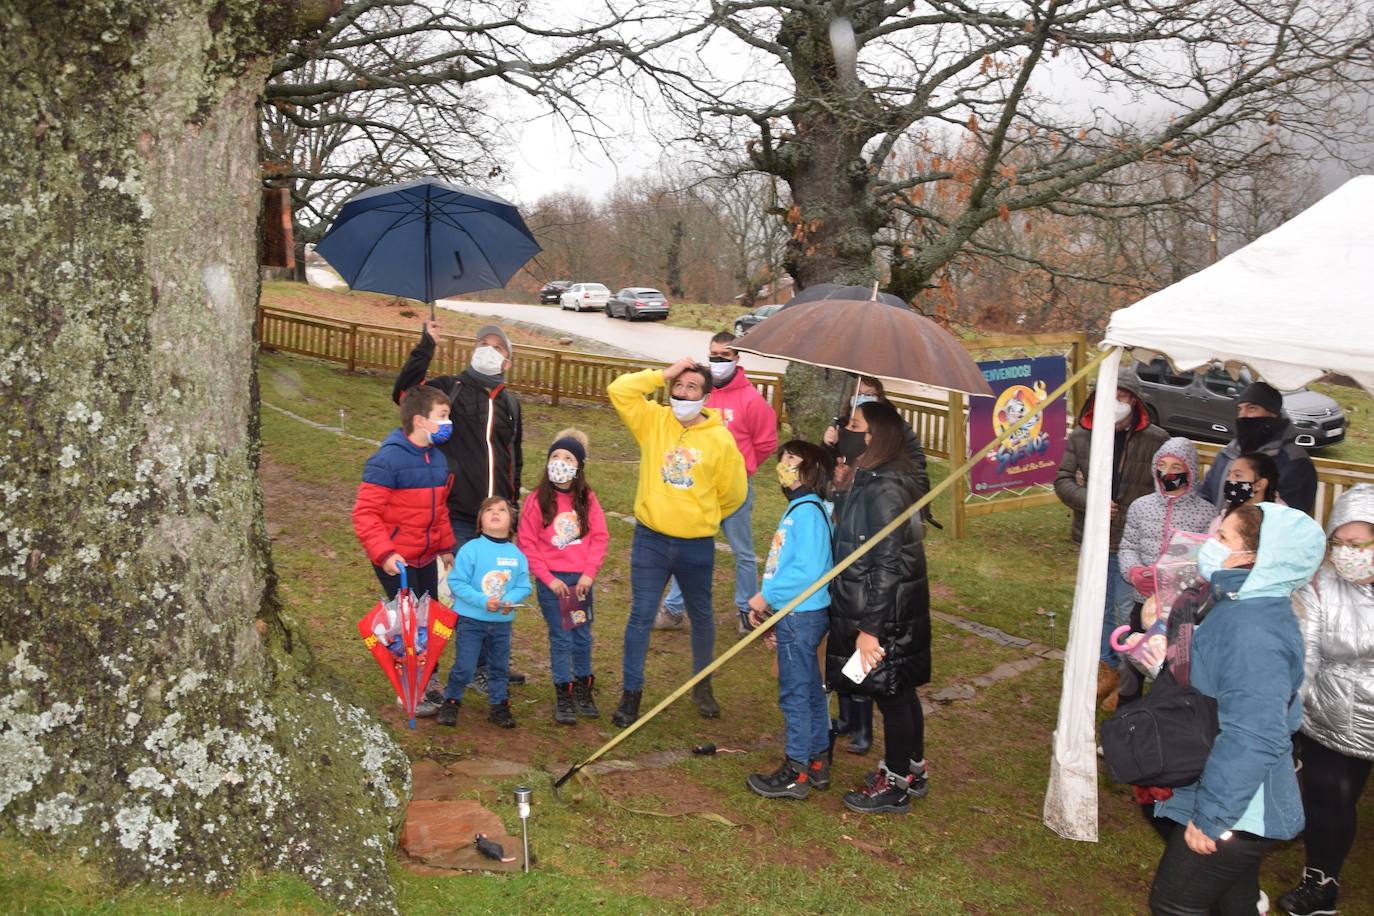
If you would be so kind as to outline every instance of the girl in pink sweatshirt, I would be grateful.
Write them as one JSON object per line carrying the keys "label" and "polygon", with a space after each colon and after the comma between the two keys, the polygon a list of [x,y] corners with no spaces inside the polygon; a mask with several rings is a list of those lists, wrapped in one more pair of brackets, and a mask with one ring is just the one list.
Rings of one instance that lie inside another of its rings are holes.
{"label": "girl in pink sweatshirt", "polygon": [[556,692],[555,723],[575,725],[579,714],[593,719],[600,714],[592,699],[591,635],[593,584],[608,549],[609,533],[601,506],[584,478],[588,438],[578,429],[560,431],[549,449],[546,467],[538,486],[525,498],[520,515],[517,544],[527,560],[530,574],[535,581],[538,602],[548,626],[552,674]]}

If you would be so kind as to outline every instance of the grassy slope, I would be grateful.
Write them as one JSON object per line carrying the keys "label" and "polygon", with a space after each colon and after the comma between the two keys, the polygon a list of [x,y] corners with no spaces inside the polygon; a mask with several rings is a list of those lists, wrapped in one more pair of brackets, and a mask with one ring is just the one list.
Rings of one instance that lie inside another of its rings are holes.
{"label": "grassy slope", "polygon": [[[865,819],[844,812],[837,796],[876,760],[838,755],[835,789],[800,804],[767,802],[746,791],[742,779],[750,770],[771,768],[780,750],[776,691],[766,650],[754,648],[716,677],[723,719],[703,723],[686,703],[677,704],[615,751],[613,757],[681,749],[702,741],[763,748],[746,754],[687,759],[666,769],[607,775],[589,780],[559,803],[549,795],[544,768],[559,769],[593,750],[614,732],[605,719],[564,729],[552,724],[545,632],[536,616],[524,611],[516,622],[514,664],[531,675],[530,684],[512,692],[519,730],[497,731],[469,712],[454,731],[423,722],[413,733],[399,726],[389,688],[356,643],[353,623],[375,595],[376,582],[358,550],[347,519],[359,468],[372,447],[264,410],[264,478],[274,555],[286,606],[307,634],[326,673],[351,682],[416,757],[497,756],[527,764],[536,793],[532,831],[542,867],[529,877],[422,877],[394,868],[407,913],[449,912],[460,899],[466,912],[616,909],[629,912],[731,910],[748,914],[793,911],[962,913],[1037,912],[1141,912],[1159,847],[1122,789],[1104,784],[1101,801],[1102,843],[1081,845],[1056,838],[1038,823],[1062,667],[1052,662],[980,692],[975,700],[942,707],[927,722],[933,791],[907,818]],[[1075,562],[1063,510],[1048,508],[972,520],[970,537],[958,543],[936,531],[928,543],[937,607],[1044,643],[1063,644]],[[82,867],[42,858],[1,843],[0,898],[19,911],[96,913],[311,912],[324,909],[306,886],[290,878],[247,876],[235,893],[214,898],[114,891]],[[354,376],[310,360],[267,355],[260,374],[263,400],[331,426],[346,407],[350,433],[377,440],[393,425],[389,378]],[[592,436],[590,475],[609,511],[631,512],[636,457],[629,437],[608,408],[526,403],[527,455],[533,467],[555,430],[577,424]],[[604,714],[614,706],[619,678],[620,638],[628,605],[628,526],[612,519],[612,551],[598,584],[595,662]],[[1022,656],[936,622],[934,691]],[[648,662],[648,701],[654,702],[690,673],[687,634],[656,634]],[[718,652],[730,644],[732,565],[723,553],[716,573]],[[765,545],[783,501],[775,486],[758,486],[755,539]],[[1300,850],[1292,848],[1270,861],[1264,884],[1273,897],[1300,871]],[[507,779],[477,793],[512,826],[516,825]],[[1374,908],[1374,881],[1350,879],[1344,903],[1354,912]],[[1346,876],[1374,874],[1374,844],[1358,843]],[[1035,610],[1057,609],[1061,626],[1052,631]],[[692,816],[700,811],[724,815],[739,827]],[[689,816],[655,817],[628,812],[623,806]],[[771,480],[771,464],[757,478]]]}

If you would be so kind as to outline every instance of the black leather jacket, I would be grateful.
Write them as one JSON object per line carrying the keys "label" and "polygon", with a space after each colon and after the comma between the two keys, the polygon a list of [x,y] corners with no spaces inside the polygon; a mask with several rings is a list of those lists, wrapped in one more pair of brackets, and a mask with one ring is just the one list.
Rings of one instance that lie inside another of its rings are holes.
{"label": "black leather jacket", "polygon": [[[867,695],[889,695],[929,682],[931,669],[931,633],[928,584],[920,518],[916,516],[839,575],[831,583],[830,631],[827,643],[827,683],[838,692]],[[874,469],[857,469],[851,489],[837,502],[834,554],[837,563],[916,501],[921,492],[911,463],[899,459]],[[887,656],[858,686],[840,672],[854,651],[860,629],[877,637]]]}

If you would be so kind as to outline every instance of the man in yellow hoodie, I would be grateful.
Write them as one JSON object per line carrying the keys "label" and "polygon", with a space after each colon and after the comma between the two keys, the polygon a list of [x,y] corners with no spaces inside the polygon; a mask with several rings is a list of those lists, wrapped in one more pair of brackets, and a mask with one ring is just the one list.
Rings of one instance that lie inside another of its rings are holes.
{"label": "man in yellow hoodie", "polygon": [[[634,509],[636,521],[631,557],[632,606],[624,637],[622,700],[611,721],[624,728],[638,719],[651,628],[668,578],[675,577],[682,590],[690,623],[694,672],[702,669],[713,659],[715,634],[711,587],[714,564],[714,540],[722,519],[741,507],[747,495],[747,478],[742,454],[716,411],[703,408],[713,383],[708,369],[687,356],[664,370],[652,369],[621,375],[607,387],[610,400],[640,447],[641,457]],[[693,689],[693,700],[702,717],[716,718],[720,711],[707,678]],[[645,400],[661,387],[669,387],[670,407]]]}

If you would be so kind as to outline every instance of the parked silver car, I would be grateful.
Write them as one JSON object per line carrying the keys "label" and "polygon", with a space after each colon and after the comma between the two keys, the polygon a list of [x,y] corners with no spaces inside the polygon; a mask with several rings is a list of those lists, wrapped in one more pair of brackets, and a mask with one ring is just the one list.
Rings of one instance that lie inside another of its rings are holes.
{"label": "parked silver car", "polygon": [[[1236,397],[1254,378],[1243,368],[1235,379],[1224,368],[1214,367],[1204,371],[1175,373],[1165,359],[1159,358],[1147,364],[1135,363],[1135,369],[1152,421],[1174,434],[1207,441],[1228,442],[1235,437]],[[1330,397],[1304,388],[1283,392],[1283,409],[1298,431],[1297,444],[1310,449],[1335,445],[1345,439],[1347,419],[1340,405]]]}
{"label": "parked silver car", "polygon": [[669,314],[669,304],[664,295],[657,289],[640,287],[641,288],[623,288],[606,302],[605,311],[608,317],[620,317],[628,320],[655,319],[666,319]]}

